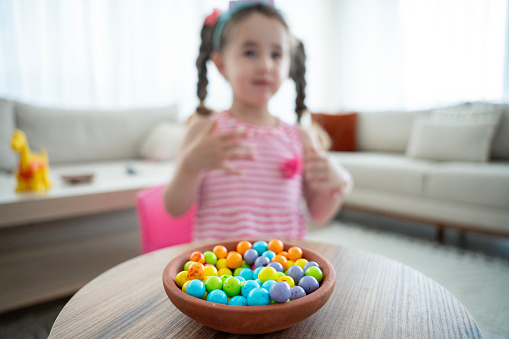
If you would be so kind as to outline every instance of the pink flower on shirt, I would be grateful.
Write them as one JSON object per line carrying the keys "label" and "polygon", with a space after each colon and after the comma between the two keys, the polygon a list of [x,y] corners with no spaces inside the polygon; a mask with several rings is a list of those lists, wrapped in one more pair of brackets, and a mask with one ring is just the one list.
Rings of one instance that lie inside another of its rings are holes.
{"label": "pink flower on shirt", "polygon": [[301,173],[303,169],[301,157],[296,156],[293,158],[288,158],[283,161],[280,166],[282,172],[284,177],[288,179],[291,179],[295,176]]}

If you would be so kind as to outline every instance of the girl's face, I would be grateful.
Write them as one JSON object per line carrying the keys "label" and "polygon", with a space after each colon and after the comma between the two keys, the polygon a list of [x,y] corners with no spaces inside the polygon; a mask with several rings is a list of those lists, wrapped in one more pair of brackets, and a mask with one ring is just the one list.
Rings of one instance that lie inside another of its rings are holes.
{"label": "girl's face", "polygon": [[234,100],[246,107],[255,108],[262,108],[267,106],[270,99],[278,90],[282,82],[288,77],[290,65],[290,44],[288,31],[279,21],[259,13],[253,13],[233,27],[224,51],[213,58],[220,72],[230,83],[232,87]]}

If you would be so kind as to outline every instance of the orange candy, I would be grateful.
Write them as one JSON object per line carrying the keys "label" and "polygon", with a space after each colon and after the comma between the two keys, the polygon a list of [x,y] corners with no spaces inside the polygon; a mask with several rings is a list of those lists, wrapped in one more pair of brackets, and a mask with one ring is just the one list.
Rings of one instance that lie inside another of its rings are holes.
{"label": "orange candy", "polygon": [[301,258],[302,258],[303,254],[302,249],[299,247],[290,247],[292,248],[288,249],[288,259],[295,261]]}
{"label": "orange candy", "polygon": [[226,258],[227,256],[228,251],[227,251],[226,247],[225,247],[221,245],[218,245],[213,248],[213,252],[217,257],[217,259]]}
{"label": "orange candy", "polygon": [[226,260],[228,268],[233,269],[235,269],[241,266],[243,261],[243,256],[239,253],[235,251],[230,251],[227,256]]}
{"label": "orange candy", "polygon": [[278,253],[284,250],[284,245],[282,241],[277,239],[272,239],[268,244],[268,250],[270,250],[274,252],[274,253]]}
{"label": "orange candy", "polygon": [[205,268],[203,264],[199,262],[194,262],[189,266],[188,271],[187,280],[191,280],[195,279],[202,280],[205,278]]}
{"label": "orange candy", "polygon": [[248,241],[240,241],[237,245],[236,249],[238,250],[236,251],[242,255],[244,255],[245,251],[246,251],[249,249],[253,248],[252,244]]}
{"label": "orange candy", "polygon": [[276,254],[283,256],[287,259],[289,259],[288,254],[288,252],[284,251],[282,251]]}
{"label": "orange candy", "polygon": [[205,259],[204,255],[200,252],[198,251],[196,251],[192,253],[190,257],[190,261],[193,261],[198,262],[203,264],[205,263]]}
{"label": "orange candy", "polygon": [[287,267],[287,259],[283,256],[281,255],[277,255],[270,261],[274,262],[278,262],[283,266],[283,270],[286,271]]}

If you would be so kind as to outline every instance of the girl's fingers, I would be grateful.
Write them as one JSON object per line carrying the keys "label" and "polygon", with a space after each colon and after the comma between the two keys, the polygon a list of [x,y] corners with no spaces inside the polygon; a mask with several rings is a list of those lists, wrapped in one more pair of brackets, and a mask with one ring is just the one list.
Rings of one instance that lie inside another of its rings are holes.
{"label": "girl's fingers", "polygon": [[225,159],[248,159],[252,160],[255,159],[254,146],[253,144],[244,142],[236,142],[228,143],[224,149]]}
{"label": "girl's fingers", "polygon": [[241,138],[247,138],[248,136],[248,132],[246,131],[229,131],[231,132],[226,132],[219,134],[217,134],[217,137],[224,141]]}
{"label": "girl's fingers", "polygon": [[223,161],[221,168],[222,169],[226,172],[233,175],[242,175],[242,171],[241,171],[227,162],[228,161]]}

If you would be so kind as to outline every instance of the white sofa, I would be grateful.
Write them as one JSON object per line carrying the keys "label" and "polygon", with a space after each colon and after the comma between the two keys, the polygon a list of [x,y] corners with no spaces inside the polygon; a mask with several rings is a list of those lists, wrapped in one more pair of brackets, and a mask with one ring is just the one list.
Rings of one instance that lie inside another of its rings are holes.
{"label": "white sofa", "polygon": [[[0,313],[31,304],[71,294],[103,271],[140,253],[138,226],[135,208],[135,195],[139,190],[165,183],[171,177],[174,165],[172,161],[185,128],[178,120],[178,107],[121,111],[73,111],[32,106],[0,99],[0,229]],[[462,161],[430,161],[405,154],[412,135],[413,124],[419,116],[430,115],[430,111],[412,112],[360,112],[357,121],[357,152],[331,152],[331,156],[339,161],[353,173],[356,188],[346,199],[346,207],[431,222],[435,224],[509,235],[509,114],[506,106],[500,106],[504,111],[490,149],[492,159],[484,162]],[[53,188],[45,194],[15,194],[15,180],[12,172],[16,167],[16,158],[9,146],[13,128],[20,128],[25,132],[33,152],[45,147],[49,155]],[[61,179],[63,174],[94,173],[95,177],[90,184],[70,185]]]}
{"label": "white sofa", "polygon": [[467,103],[443,109],[411,112],[358,112],[356,134],[357,152],[331,152],[332,156],[350,170],[355,180],[355,188],[350,196],[346,196],[345,207],[428,223],[438,226],[438,238],[446,227],[497,235],[509,236],[509,104]]}
{"label": "white sofa", "polygon": [[[32,304],[70,295],[92,279],[109,268],[141,253],[137,216],[135,208],[135,195],[140,190],[162,184],[170,179],[173,169],[172,157],[185,130],[184,124],[178,121],[178,110],[176,106],[158,108],[118,111],[74,111],[32,106],[17,102],[0,99],[0,277],[0,313]],[[32,151],[37,153],[43,147],[49,155],[52,189],[44,193],[15,193],[16,182],[13,172],[17,166],[17,157],[10,148],[10,139],[15,127],[25,131]],[[71,185],[61,178],[65,175],[89,174],[94,174],[92,182],[79,185]]]}

